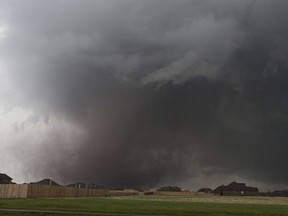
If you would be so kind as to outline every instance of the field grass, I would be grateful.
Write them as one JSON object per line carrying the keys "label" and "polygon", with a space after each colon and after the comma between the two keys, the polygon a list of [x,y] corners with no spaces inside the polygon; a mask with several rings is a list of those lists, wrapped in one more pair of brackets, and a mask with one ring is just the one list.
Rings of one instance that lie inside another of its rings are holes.
{"label": "field grass", "polygon": [[214,216],[229,216],[233,215],[250,216],[267,216],[288,215],[288,198],[262,197],[227,197],[200,195],[170,196],[158,195],[144,196],[139,196],[131,196],[99,198],[51,199],[0,199],[0,209],[24,209],[29,210],[52,211],[50,212],[15,212],[0,211],[0,215],[6,215],[10,216],[15,215],[22,215],[26,216],[31,215],[35,216],[50,215],[60,215],[64,212],[68,215],[80,215],[80,213],[88,214],[109,215],[129,214],[134,215],[140,214],[155,215],[165,215],[194,216],[199,215],[203,216],[207,215]]}

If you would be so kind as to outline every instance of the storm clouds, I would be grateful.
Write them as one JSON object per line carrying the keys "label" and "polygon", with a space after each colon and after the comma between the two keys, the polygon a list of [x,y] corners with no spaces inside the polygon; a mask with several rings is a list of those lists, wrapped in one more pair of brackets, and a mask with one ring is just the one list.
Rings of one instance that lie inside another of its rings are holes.
{"label": "storm clouds", "polygon": [[240,1],[232,0],[88,0],[78,1],[70,0],[28,1],[2,0],[0,4],[0,91],[1,107],[6,110],[1,124],[8,125],[7,115],[18,110],[29,113],[24,119],[15,118],[9,126],[11,132],[1,135],[6,145],[2,144],[2,169],[21,173],[23,180],[50,177],[63,183],[78,182],[90,182],[111,187],[151,187],[162,184],[178,183],[188,187],[213,186],[239,179],[274,187],[286,185],[288,178],[287,142],[288,138],[288,73],[288,15],[286,11],[288,4],[287,0],[244,0]]}

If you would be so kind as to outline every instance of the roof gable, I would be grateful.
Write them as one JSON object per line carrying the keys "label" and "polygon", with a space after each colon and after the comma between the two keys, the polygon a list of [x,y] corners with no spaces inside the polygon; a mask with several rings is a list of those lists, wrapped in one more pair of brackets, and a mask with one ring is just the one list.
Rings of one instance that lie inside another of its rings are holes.
{"label": "roof gable", "polygon": [[11,181],[13,179],[7,175],[8,174],[0,173],[0,179],[3,180],[7,180]]}

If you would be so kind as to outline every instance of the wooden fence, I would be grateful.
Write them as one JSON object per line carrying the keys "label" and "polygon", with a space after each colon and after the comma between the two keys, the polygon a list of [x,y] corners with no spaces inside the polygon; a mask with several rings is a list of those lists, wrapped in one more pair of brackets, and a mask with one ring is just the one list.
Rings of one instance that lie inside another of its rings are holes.
{"label": "wooden fence", "polygon": [[0,198],[27,198],[28,186],[28,184],[0,184]]}
{"label": "wooden fence", "polygon": [[96,189],[82,188],[66,187],[49,185],[27,184],[0,184],[0,198],[46,198],[53,197],[57,198],[57,197],[61,198],[68,197],[101,197],[108,196],[109,193],[107,189]]}

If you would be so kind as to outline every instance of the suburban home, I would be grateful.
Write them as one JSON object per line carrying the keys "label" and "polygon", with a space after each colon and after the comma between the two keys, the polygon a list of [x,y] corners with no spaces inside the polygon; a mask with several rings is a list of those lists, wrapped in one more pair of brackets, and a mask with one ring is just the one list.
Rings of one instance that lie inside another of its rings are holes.
{"label": "suburban home", "polygon": [[32,184],[47,185],[60,186],[62,185],[60,185],[54,181],[50,179],[43,179],[43,180],[37,182],[33,182],[29,183]]}
{"label": "suburban home", "polygon": [[277,190],[279,191],[275,191],[270,194],[270,196],[284,197],[288,197],[288,190]]}
{"label": "suburban home", "polygon": [[200,189],[199,189],[197,193],[211,193],[214,191],[212,189],[208,188],[202,188]]}
{"label": "suburban home", "polygon": [[5,174],[4,173],[0,173],[0,184],[12,184],[12,178]]}
{"label": "suburban home", "polygon": [[215,194],[226,195],[234,195],[241,194],[245,195],[249,194],[251,195],[259,192],[258,188],[254,187],[245,186],[247,185],[245,183],[241,183],[233,182],[226,186],[222,185],[223,186],[218,186],[214,191]]}
{"label": "suburban home", "polygon": [[66,187],[81,188],[88,188],[88,185],[84,183],[76,183],[72,184],[66,185]]}

